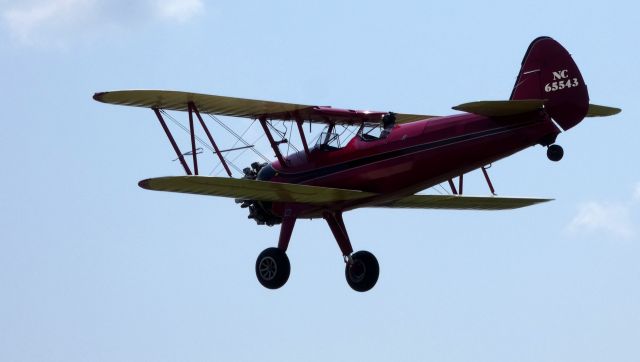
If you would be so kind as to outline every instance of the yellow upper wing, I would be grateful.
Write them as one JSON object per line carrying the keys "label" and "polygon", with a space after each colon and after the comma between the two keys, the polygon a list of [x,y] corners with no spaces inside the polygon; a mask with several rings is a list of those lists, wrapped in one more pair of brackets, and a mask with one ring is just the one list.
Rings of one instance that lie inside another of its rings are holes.
{"label": "yellow upper wing", "polygon": [[234,117],[255,118],[265,114],[271,114],[290,113],[311,107],[307,105],[256,100],[175,91],[153,90],[126,90],[96,93],[93,98],[99,102],[121,105],[182,111],[187,111],[189,102],[196,104],[200,112]]}
{"label": "yellow upper wing", "polygon": [[[100,92],[94,94],[93,98],[97,101],[111,104],[181,111],[187,111],[189,102],[193,102],[201,113],[235,117],[250,118],[254,119],[264,116],[270,119],[278,119],[287,120],[296,119],[297,115],[305,121],[321,123],[358,124],[364,122],[379,122],[384,112],[345,110],[298,104],[258,100],[193,93],[176,91],[154,90],[125,90],[121,91]],[[396,123],[405,123],[435,117],[430,115],[396,114]]]}

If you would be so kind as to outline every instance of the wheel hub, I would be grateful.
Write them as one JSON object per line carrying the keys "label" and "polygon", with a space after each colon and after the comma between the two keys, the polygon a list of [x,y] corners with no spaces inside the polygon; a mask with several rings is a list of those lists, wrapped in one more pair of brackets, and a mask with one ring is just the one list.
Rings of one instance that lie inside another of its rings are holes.
{"label": "wheel hub", "polygon": [[366,267],[362,261],[358,260],[356,260],[353,264],[349,266],[349,278],[353,281],[357,283],[362,281],[364,278],[366,274]]}
{"label": "wheel hub", "polygon": [[274,258],[270,256],[266,256],[260,260],[259,267],[259,272],[262,279],[269,281],[275,278],[277,274],[278,269],[277,264]]}

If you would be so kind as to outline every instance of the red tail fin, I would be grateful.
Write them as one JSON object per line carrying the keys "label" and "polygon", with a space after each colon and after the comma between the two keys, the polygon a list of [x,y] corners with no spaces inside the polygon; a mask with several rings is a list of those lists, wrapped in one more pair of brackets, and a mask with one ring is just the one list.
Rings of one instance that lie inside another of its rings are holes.
{"label": "red tail fin", "polygon": [[587,87],[577,66],[565,48],[556,41],[549,37],[539,37],[531,43],[523,59],[522,66],[511,95],[511,100],[526,99],[545,99],[545,109],[549,114],[562,128],[566,130],[578,124],[586,116],[589,105],[589,100]]}

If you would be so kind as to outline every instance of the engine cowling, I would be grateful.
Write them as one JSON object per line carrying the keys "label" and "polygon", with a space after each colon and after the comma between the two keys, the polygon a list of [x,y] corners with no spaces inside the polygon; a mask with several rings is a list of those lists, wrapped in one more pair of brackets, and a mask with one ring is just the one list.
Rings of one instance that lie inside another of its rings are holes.
{"label": "engine cowling", "polygon": [[[249,208],[249,213],[248,218],[255,220],[258,225],[264,225],[273,226],[282,222],[282,218],[276,215],[271,212],[271,202],[251,200],[236,199],[236,203],[239,203],[242,208]],[[275,172],[271,165],[266,163],[253,162],[250,167],[246,167],[243,171],[244,174],[243,179],[267,181],[275,175]]]}

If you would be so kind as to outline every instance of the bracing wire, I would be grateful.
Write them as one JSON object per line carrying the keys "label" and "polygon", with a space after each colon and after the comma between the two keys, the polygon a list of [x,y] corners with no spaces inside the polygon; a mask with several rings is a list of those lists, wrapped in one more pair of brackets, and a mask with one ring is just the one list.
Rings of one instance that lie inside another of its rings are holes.
{"label": "bracing wire", "polygon": [[221,121],[216,117],[210,114],[208,114],[211,118],[235,137],[246,146],[251,146],[250,149],[260,157],[266,162],[267,162],[271,161],[265,156],[257,150],[248,143],[239,135],[229,127],[223,122]]}
{"label": "bracing wire", "polygon": [[243,174],[242,170],[236,165],[232,162],[228,160],[225,159],[228,164],[233,168],[240,174]]}
{"label": "bracing wire", "polygon": [[432,189],[436,192],[441,195],[450,195],[450,193],[441,183],[431,187],[430,189]]}
{"label": "bracing wire", "polygon": [[[256,119],[254,119],[251,123],[243,132],[240,136],[243,140],[245,135],[248,131],[249,131],[256,121]],[[230,148],[235,148],[240,140],[241,139],[236,139],[236,140]]]}
{"label": "bracing wire", "polygon": [[[190,130],[165,111],[161,110],[162,114],[168,118],[175,124],[188,134],[191,134]],[[199,136],[195,135],[195,139],[201,144],[213,152],[215,152],[215,151],[212,146],[211,146],[205,141],[201,138]]]}
{"label": "bracing wire", "polygon": [[438,184],[438,186],[445,192],[443,193],[447,195],[451,193],[441,184]]}
{"label": "bracing wire", "polygon": [[[161,110],[162,114],[165,116],[180,128],[187,133],[191,134],[190,130],[164,110]],[[207,142],[195,134],[195,139],[203,146],[210,150],[212,153],[216,153],[215,149]],[[239,168],[229,160],[223,156],[226,162],[233,168],[240,173],[243,171]]]}
{"label": "bracing wire", "polygon": [[[240,140],[244,138],[245,134],[249,131],[254,124],[256,120],[255,118],[251,123],[243,132],[240,136],[241,137],[236,139],[236,140],[230,148],[235,148]],[[209,174],[210,175],[212,175],[221,165],[221,163],[217,163]],[[246,148],[239,154],[241,155],[245,153],[248,148]],[[235,162],[238,158],[239,156],[230,161],[231,162]],[[253,144],[255,145],[255,141]]]}
{"label": "bracing wire", "polygon": [[[292,125],[293,127],[293,121],[290,121],[290,126],[291,126],[289,130],[289,138],[290,138],[291,138],[293,130]],[[290,139],[288,141],[287,144],[287,151],[286,153],[288,157],[289,155],[291,144]]]}
{"label": "bracing wire", "polygon": [[[245,148],[234,157],[231,162],[235,162],[250,148]],[[265,136],[263,132],[253,143],[253,144],[257,144],[258,140],[259,141]],[[210,175],[214,173],[221,165],[219,162],[210,173]],[[221,169],[220,172],[222,171]]]}
{"label": "bracing wire", "polygon": [[284,125],[284,121],[282,121],[284,126],[284,131],[279,130],[274,126],[272,121],[268,122],[267,123],[271,129],[275,131],[280,137],[285,138],[287,133],[287,128],[285,123]]}
{"label": "bracing wire", "polygon": [[[275,131],[282,139],[286,139],[287,128],[286,124],[284,124],[285,130],[284,132],[281,131],[276,128],[275,127],[272,123],[273,122],[267,122],[268,127]],[[299,150],[293,145],[289,145],[297,152],[299,152]],[[290,140],[288,138],[287,143],[290,144]]]}

